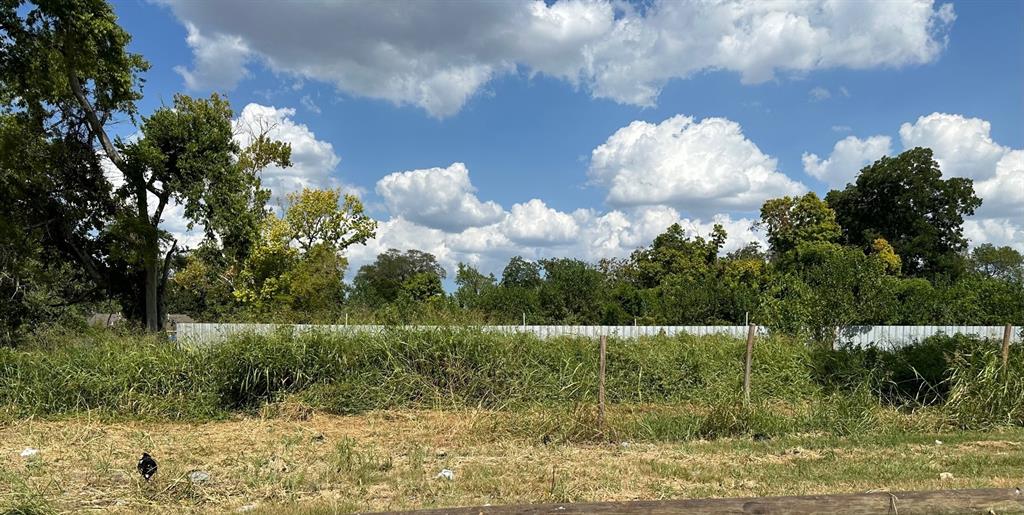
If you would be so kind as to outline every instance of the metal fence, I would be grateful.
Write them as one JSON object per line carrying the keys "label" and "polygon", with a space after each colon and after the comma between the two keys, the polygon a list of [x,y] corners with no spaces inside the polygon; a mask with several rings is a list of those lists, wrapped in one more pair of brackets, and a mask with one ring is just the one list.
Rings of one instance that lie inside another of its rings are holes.
{"label": "metal fence", "polygon": [[[565,326],[543,325],[501,325],[497,326],[472,326],[480,331],[506,334],[529,333],[541,338],[549,338],[566,336],[583,337],[593,337],[606,336],[625,339],[662,335],[671,336],[683,334],[698,336],[719,334],[740,338],[746,337],[747,326]],[[962,326],[849,326],[838,331],[837,338],[839,343],[861,346],[875,345],[889,347],[898,347],[938,334],[961,334],[1001,340],[1003,336],[1004,326]],[[174,336],[177,341],[199,344],[215,343],[235,334],[251,333],[260,334],[271,334],[283,331],[299,334],[314,332],[341,333],[380,333],[390,326],[375,325],[240,324],[177,323]],[[435,330],[442,326],[403,326],[408,329]],[[1010,341],[1020,343],[1022,338],[1019,331],[1014,331]],[[768,335],[767,327],[757,326],[758,335]]]}

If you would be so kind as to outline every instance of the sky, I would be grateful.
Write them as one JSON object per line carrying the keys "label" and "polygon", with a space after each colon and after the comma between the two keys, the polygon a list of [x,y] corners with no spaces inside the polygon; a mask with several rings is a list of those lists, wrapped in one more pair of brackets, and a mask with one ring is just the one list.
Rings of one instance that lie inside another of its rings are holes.
{"label": "sky", "polygon": [[[692,234],[706,234],[719,222],[729,233],[725,251],[765,238],[754,226],[760,205],[769,198],[842,188],[868,163],[919,145],[932,148],[945,176],[971,177],[984,204],[963,228],[972,245],[987,243],[1024,248],[1024,1],[725,1],[721,2],[566,0],[544,2],[384,1],[363,3],[161,0],[114,2],[120,23],[133,37],[130,48],[150,61],[140,110],[144,114],[171,103],[175,93],[204,96],[216,91],[229,97],[240,127],[272,123],[272,136],[292,144],[294,166],[262,173],[277,202],[301,187],[338,188],[360,196],[379,225],[375,240],[349,249],[350,273],[388,248],[424,250],[435,254],[451,275],[459,261],[499,275],[509,257],[575,257],[589,261],[626,256],[677,221]],[[191,245],[199,238],[176,205],[166,214],[163,226]]]}

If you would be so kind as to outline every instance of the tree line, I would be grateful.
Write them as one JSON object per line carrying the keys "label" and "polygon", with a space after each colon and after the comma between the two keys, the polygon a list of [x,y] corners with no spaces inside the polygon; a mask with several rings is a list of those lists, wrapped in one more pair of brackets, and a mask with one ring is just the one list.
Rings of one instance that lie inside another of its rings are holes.
{"label": "tree line", "polygon": [[[148,62],[126,49],[130,39],[105,0],[10,2],[0,6],[0,316],[0,341],[12,342],[33,326],[76,320],[89,311],[117,311],[151,331],[163,329],[167,312],[182,312],[203,320],[264,320],[336,323],[351,315],[362,321],[599,324],[730,324],[752,319],[791,332],[814,332],[849,324],[1020,323],[1024,318],[1024,259],[1011,247],[978,246],[969,252],[962,221],[981,205],[969,178],[944,178],[929,148],[915,148],[864,167],[854,182],[821,198],[813,193],[765,201],[759,223],[769,239],[765,249],[755,243],[723,255],[727,233],[719,225],[708,235],[689,234],[677,223],[628,257],[590,263],[571,258],[511,259],[498,277],[460,262],[454,278],[456,290],[448,295],[442,286],[447,274],[433,255],[416,250],[387,250],[345,283],[346,249],[374,238],[377,223],[365,213],[360,199],[337,190],[306,189],[287,195],[278,209],[270,208],[271,193],[261,185],[260,173],[271,166],[291,166],[291,146],[271,138],[272,125],[235,123],[229,101],[217,93],[205,99],[181,95],[144,117],[137,110]],[[162,225],[168,206],[180,206],[191,227],[202,227],[203,243],[186,249]],[[113,136],[115,127],[127,123],[136,130],[131,138]]]}
{"label": "tree line", "polygon": [[352,315],[360,322],[395,323],[607,324],[611,325],[738,324],[750,319],[780,330],[825,338],[834,327],[861,324],[989,324],[1020,323],[1024,318],[1024,257],[1016,249],[985,244],[969,249],[962,222],[981,204],[970,179],[944,177],[929,148],[914,148],[894,157],[884,157],[861,170],[854,182],[821,198],[812,192],[802,196],[771,199],[763,203],[758,224],[767,236],[767,248],[757,243],[723,254],[727,233],[720,225],[705,235],[687,233],[677,222],[650,243],[625,257],[591,263],[572,258],[550,258],[533,261],[515,255],[498,275],[486,274],[467,263],[458,263],[451,294],[443,289],[446,272],[433,255],[417,250],[389,250],[358,270],[351,284],[344,283],[344,263],[300,252],[303,245],[286,247],[297,256],[295,262],[275,261],[281,268],[260,267],[274,287],[274,296],[250,296],[249,286],[232,290],[215,279],[233,272],[212,266],[201,250],[189,255],[172,281],[175,306],[204,320],[240,319],[338,323]]}

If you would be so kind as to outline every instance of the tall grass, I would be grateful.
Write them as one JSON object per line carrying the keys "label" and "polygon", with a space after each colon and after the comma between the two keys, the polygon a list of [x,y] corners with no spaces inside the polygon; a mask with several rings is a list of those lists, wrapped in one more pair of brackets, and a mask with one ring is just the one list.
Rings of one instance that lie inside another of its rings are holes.
{"label": "tall grass", "polygon": [[[181,348],[144,335],[96,333],[45,335],[20,348],[0,348],[0,411],[5,417],[56,416],[88,412],[108,417],[200,420],[225,416],[235,411],[254,411],[271,402],[288,398],[327,412],[343,414],[400,407],[496,409],[511,413],[562,413],[554,419],[539,419],[530,431],[582,435],[594,424],[590,409],[597,389],[597,343],[584,337],[541,340],[531,335],[501,335],[455,328],[425,331],[396,329],[379,334],[238,335],[217,346]],[[826,431],[843,434],[872,430],[895,413],[929,412],[964,428],[1024,423],[1024,356],[1016,350],[1010,367],[1001,367],[996,344],[963,338],[933,338],[901,350],[857,349],[830,350],[779,336],[758,341],[754,360],[752,406],[740,403],[744,342],[723,336],[699,337],[683,336],[609,341],[606,396],[612,405],[662,407],[638,412],[601,431],[618,430],[662,439],[762,433],[767,435],[796,431]]]}

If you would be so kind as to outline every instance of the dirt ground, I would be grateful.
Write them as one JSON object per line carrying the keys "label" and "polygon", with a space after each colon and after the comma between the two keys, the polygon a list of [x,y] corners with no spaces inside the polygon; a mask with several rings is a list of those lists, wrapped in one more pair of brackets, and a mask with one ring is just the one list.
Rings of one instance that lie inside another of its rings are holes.
{"label": "dirt ground", "polygon": [[[0,427],[0,511],[15,509],[66,512],[97,510],[116,512],[359,511],[490,504],[751,496],[952,488],[1009,487],[1024,484],[1024,431],[938,435],[865,436],[845,438],[817,435],[786,436],[759,442],[744,438],[674,443],[620,442],[578,443],[545,443],[542,438],[510,438],[492,433],[494,413],[483,411],[393,411],[346,417],[302,413],[197,424],[154,422],[109,423],[83,418],[59,421],[21,421]],[[160,469],[151,482],[144,482],[134,468],[143,450],[157,459]],[[21,456],[27,447],[39,451],[32,456]],[[438,477],[442,470],[450,470],[453,478]]]}

